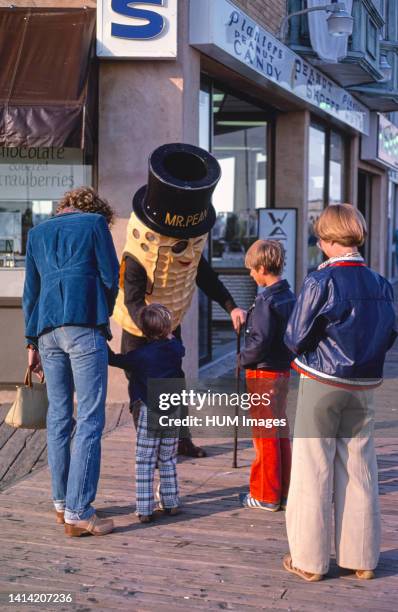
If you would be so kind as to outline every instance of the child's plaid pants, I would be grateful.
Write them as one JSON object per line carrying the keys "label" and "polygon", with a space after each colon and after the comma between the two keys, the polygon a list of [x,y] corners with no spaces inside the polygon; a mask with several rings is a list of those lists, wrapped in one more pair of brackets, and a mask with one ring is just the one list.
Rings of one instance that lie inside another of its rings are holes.
{"label": "child's plaid pants", "polygon": [[155,469],[158,464],[160,480],[160,502],[164,508],[173,508],[179,506],[177,473],[176,468],[178,444],[178,429],[175,437],[162,437],[162,433],[156,434],[147,431],[147,406],[141,404],[137,431],[136,454],[136,512],[140,515],[149,515],[153,513],[155,504],[153,487]]}

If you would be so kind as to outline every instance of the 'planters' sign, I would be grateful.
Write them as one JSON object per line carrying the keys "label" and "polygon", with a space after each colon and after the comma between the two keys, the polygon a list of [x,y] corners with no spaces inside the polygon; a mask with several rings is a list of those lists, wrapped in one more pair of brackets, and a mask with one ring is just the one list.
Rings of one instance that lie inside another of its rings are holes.
{"label": "'planters' sign", "polygon": [[190,43],[212,57],[260,83],[273,82],[294,95],[363,133],[367,133],[369,112],[367,108],[322,73],[291,50],[227,0],[191,0],[190,29]]}
{"label": "'planters' sign", "polygon": [[175,58],[177,53],[177,0],[145,0],[141,1],[125,0],[97,0],[97,55],[101,57],[154,59]]}

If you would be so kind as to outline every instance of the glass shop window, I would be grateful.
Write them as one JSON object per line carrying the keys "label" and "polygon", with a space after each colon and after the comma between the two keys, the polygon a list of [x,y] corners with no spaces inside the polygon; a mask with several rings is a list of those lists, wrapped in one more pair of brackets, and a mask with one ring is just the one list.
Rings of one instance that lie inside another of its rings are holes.
{"label": "glass shop window", "polygon": [[[57,204],[65,192],[74,188],[92,183],[92,165],[84,159],[82,150],[78,149],[48,147],[50,148],[10,148],[0,147],[0,270],[15,270],[24,268],[28,230],[54,214]],[[0,297],[6,280],[0,276]]]}
{"label": "glass shop window", "polygon": [[323,254],[317,246],[317,240],[313,228],[314,223],[326,205],[343,203],[345,191],[344,186],[345,142],[342,136],[338,133],[322,126],[313,124],[310,128],[309,139],[309,152],[308,161],[309,167],[308,178],[309,182],[308,189],[308,271],[314,271],[323,260]]}
{"label": "glass shop window", "polygon": [[215,88],[213,95],[213,118],[214,130],[212,151],[222,167],[222,177],[212,200],[217,213],[217,220],[212,232],[212,264],[218,268],[244,268],[244,259],[246,250],[257,238],[258,233],[257,220],[257,209],[267,207],[267,122],[262,111],[249,103]]}

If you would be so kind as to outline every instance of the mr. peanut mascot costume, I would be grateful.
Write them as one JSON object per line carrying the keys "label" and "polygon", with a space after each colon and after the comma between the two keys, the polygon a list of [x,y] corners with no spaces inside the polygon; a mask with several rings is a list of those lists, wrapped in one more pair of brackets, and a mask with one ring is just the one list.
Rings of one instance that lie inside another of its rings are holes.
{"label": "mr. peanut mascot costume", "polygon": [[[122,327],[122,353],[135,349],[146,341],[139,326],[139,313],[146,304],[161,303],[171,311],[173,333],[180,338],[180,325],[190,305],[196,285],[209,297],[219,303],[231,316],[235,329],[244,321],[245,313],[237,307],[232,297],[202,254],[209,232],[216,220],[216,212],[211,203],[211,197],[221,175],[221,169],[216,159],[205,150],[186,144],[167,144],[156,149],[149,158],[149,169],[148,184],[138,190],[133,199],[133,210],[128,224],[126,242],[122,257],[120,277],[120,288],[113,317]],[[204,451],[192,443],[189,430],[181,431],[179,453],[194,456],[205,456]],[[136,405],[130,407],[136,423],[138,417]],[[134,381],[131,377],[129,386],[130,396]]]}

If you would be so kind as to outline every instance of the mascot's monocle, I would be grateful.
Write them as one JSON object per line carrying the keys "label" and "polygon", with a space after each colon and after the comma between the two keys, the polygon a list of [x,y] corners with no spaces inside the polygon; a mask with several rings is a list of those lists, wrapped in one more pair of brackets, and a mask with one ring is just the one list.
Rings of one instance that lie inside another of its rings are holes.
{"label": "mascot's monocle", "polygon": [[[133,210],[128,224],[126,242],[122,256],[120,276],[120,288],[113,316],[115,320],[122,328],[122,353],[133,350],[146,341],[139,326],[139,313],[144,306],[151,303],[162,303],[172,312],[173,334],[180,337],[180,325],[190,305],[196,286],[200,287],[208,297],[216,301],[230,314],[235,328],[244,321],[245,313],[237,307],[232,297],[202,254],[209,232],[216,220],[216,212],[210,200],[221,175],[221,169],[216,159],[204,149],[187,144],[176,143],[160,146],[150,155],[148,183],[137,191],[133,199]],[[204,456],[204,451],[192,443],[189,434],[185,431],[184,438],[180,440],[180,453],[192,456]]]}

